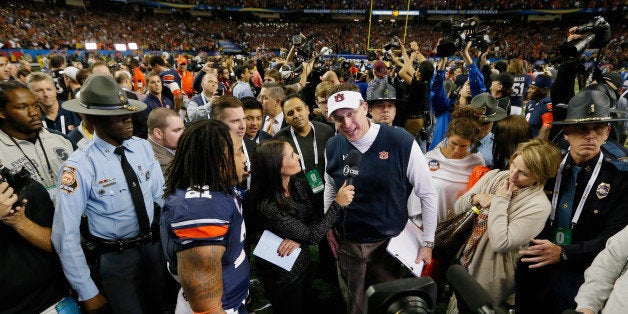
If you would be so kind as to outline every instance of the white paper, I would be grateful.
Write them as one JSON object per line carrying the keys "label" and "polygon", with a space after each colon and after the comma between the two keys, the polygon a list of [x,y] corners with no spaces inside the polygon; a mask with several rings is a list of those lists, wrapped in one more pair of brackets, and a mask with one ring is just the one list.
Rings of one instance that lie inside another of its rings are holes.
{"label": "white paper", "polygon": [[409,219],[405,228],[398,236],[390,239],[387,248],[387,252],[397,259],[413,273],[417,277],[421,277],[422,270],[424,265],[424,262],[415,263],[416,258],[420,248],[420,243],[422,242],[423,234],[422,230]]}
{"label": "white paper", "polygon": [[301,251],[300,247],[295,249],[291,254],[283,257],[279,256],[277,252],[280,245],[284,239],[265,229],[260,239],[253,252],[254,255],[278,266],[288,271],[290,271]]}

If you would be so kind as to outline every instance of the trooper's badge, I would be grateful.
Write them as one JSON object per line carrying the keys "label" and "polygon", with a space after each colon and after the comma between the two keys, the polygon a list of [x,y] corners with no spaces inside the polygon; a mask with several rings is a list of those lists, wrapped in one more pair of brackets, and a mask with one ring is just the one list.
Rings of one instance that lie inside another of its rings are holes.
{"label": "trooper's badge", "polygon": [[599,198],[597,199],[602,199],[608,196],[611,187],[610,184],[606,183],[600,183],[597,188],[596,191],[596,196]]}

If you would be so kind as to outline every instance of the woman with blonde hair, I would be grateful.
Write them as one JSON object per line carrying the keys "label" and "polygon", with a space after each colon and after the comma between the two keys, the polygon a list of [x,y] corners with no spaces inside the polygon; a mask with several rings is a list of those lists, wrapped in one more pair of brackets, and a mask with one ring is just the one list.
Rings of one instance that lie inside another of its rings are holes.
{"label": "woman with blonde hair", "polygon": [[[549,141],[535,139],[521,143],[511,157],[508,171],[493,170],[487,173],[466,193],[455,202],[456,213],[462,213],[473,207],[480,208],[480,213],[475,222],[473,232],[463,247],[459,261],[490,295],[492,299],[493,306],[497,307],[511,294],[514,288],[516,267],[520,249],[527,247],[529,241],[542,230],[551,210],[551,205],[543,190],[544,184],[557,173],[561,160],[560,150]],[[460,312],[465,312],[459,303]]]}

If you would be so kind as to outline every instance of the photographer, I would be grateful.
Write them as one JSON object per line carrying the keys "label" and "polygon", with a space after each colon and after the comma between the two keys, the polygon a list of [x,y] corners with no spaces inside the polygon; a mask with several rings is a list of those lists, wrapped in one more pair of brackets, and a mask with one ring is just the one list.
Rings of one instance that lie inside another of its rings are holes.
{"label": "photographer", "polygon": [[[298,93],[306,86],[308,80],[307,79],[310,73],[312,72],[314,60],[310,60],[302,63],[301,67],[303,71],[300,75],[296,75],[295,71],[291,68],[289,64],[284,64],[279,70],[275,69],[270,69],[265,72],[264,79],[265,82],[272,82],[284,85],[284,88],[289,88],[293,90]],[[286,82],[286,80],[299,80],[294,83]]]}
{"label": "photographer", "polygon": [[[462,105],[468,105],[473,97],[481,93],[485,92],[486,88],[484,84],[484,79],[477,66],[471,59],[469,52],[472,42],[468,41],[462,53],[463,59],[468,72],[468,79],[460,89],[457,100],[453,100],[447,97],[443,83],[445,78],[445,66],[447,63],[447,57],[443,57],[440,62],[437,69],[436,74],[432,79],[431,86],[430,101],[433,112],[436,118],[436,123],[432,141],[428,150],[432,150],[444,139],[450,119],[450,115],[454,108],[455,104]],[[438,45],[442,42],[441,38]]]}
{"label": "photographer", "polygon": [[74,310],[67,313],[79,313],[75,300],[69,298],[69,287],[64,277],[60,263],[52,248],[50,237],[54,206],[46,189],[39,183],[29,178],[29,173],[24,178],[21,171],[13,176],[7,171],[2,171],[4,182],[0,183],[0,279],[0,293],[4,302],[0,302],[0,313],[38,313],[62,304],[70,304]]}
{"label": "photographer", "polygon": [[[434,66],[432,62],[427,60],[419,50],[417,43],[413,41],[411,44],[412,53],[409,59],[405,47],[401,45],[401,49],[404,60],[403,66],[399,72],[399,75],[408,87],[408,96],[406,109],[400,112],[404,128],[409,132],[415,136],[419,136],[419,134],[423,129],[425,112],[429,110],[430,82],[433,76],[434,70]],[[414,61],[419,62],[418,69],[414,69],[413,65]],[[398,60],[396,57],[392,60]],[[426,138],[422,138],[424,141]]]}
{"label": "photographer", "polygon": [[[569,101],[575,94],[575,82],[577,78],[580,90],[596,90],[604,93],[609,99],[611,108],[615,108],[619,96],[621,92],[621,78],[619,74],[612,72],[602,73],[601,69],[596,66],[591,73],[587,73],[581,61],[581,55],[587,49],[600,49],[597,55],[601,54],[601,49],[608,44],[611,34],[610,26],[603,17],[598,16],[586,24],[570,28],[566,42],[558,48],[564,61],[558,66],[556,77],[550,91],[553,108],[553,121],[564,120],[568,109],[567,105]],[[603,150],[618,158],[626,155],[625,149],[619,144],[614,141],[618,139],[617,125],[612,124],[609,140],[602,146]],[[566,149],[567,145],[562,139],[563,129],[559,127],[551,127],[549,138],[560,146]],[[591,83],[585,87],[585,79],[591,74]]]}

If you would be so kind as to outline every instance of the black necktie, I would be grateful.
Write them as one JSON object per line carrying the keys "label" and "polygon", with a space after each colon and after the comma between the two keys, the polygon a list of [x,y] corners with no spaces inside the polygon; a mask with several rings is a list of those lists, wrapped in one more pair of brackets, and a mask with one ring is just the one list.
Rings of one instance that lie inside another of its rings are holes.
{"label": "black necktie", "polygon": [[143,196],[137,175],[136,175],[127,159],[125,155],[124,147],[120,146],[115,148],[114,152],[121,156],[121,164],[131,195],[140,228],[140,232],[143,236],[150,231],[149,220]]}

